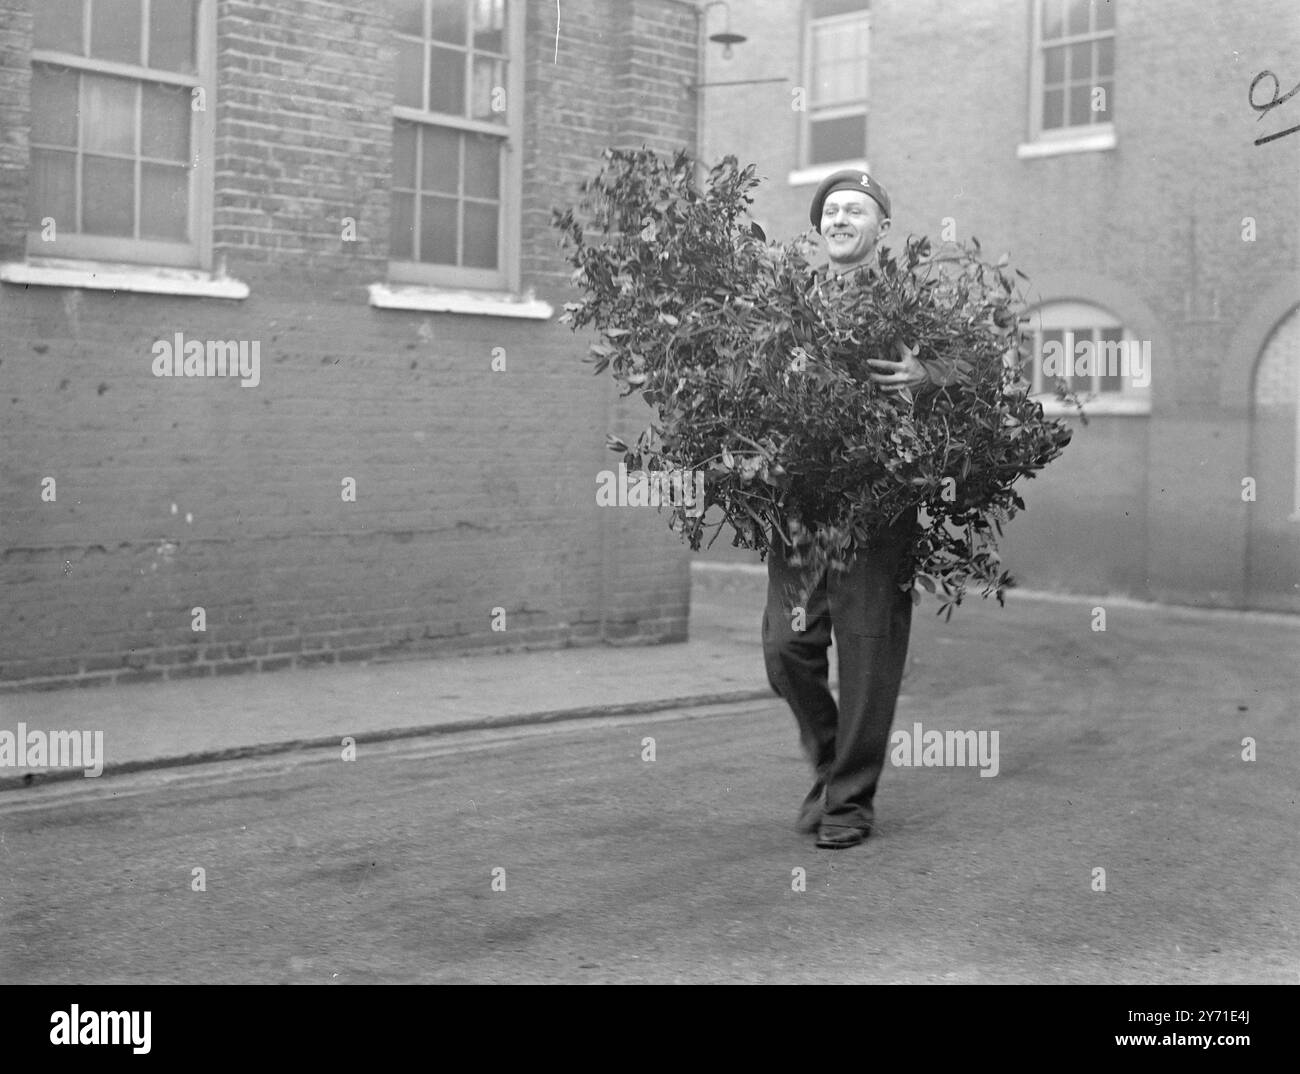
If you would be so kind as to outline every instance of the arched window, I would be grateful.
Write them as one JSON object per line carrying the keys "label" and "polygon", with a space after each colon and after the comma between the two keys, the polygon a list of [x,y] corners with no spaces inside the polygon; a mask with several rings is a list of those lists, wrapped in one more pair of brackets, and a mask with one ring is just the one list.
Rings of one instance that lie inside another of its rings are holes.
{"label": "arched window", "polygon": [[1275,329],[1265,345],[1255,374],[1253,396],[1257,451],[1262,456],[1257,463],[1270,467],[1279,466],[1285,458],[1291,463],[1291,512],[1287,521],[1300,523],[1300,310],[1293,310]]}
{"label": "arched window", "polygon": [[1032,393],[1042,395],[1045,409],[1057,407],[1054,395],[1058,378],[1079,395],[1089,413],[1149,414],[1153,366],[1150,340],[1140,340],[1114,316],[1100,307],[1076,301],[1046,303],[1029,312],[1026,328],[1032,342],[1031,358],[1022,368],[1022,373],[1032,386]]}

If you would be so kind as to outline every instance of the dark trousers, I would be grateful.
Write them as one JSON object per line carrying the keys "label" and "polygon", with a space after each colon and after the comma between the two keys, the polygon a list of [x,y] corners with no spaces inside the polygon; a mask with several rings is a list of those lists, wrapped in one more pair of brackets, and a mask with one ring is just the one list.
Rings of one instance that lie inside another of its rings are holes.
{"label": "dark trousers", "polygon": [[[788,564],[783,546],[777,544],[768,555],[768,591],[762,631],[766,670],[771,687],[789,703],[798,724],[802,745],[814,768],[816,781],[826,787],[823,823],[866,828],[874,819],[873,800],[884,763],[907,653],[912,612],[910,593],[898,588],[896,577],[915,520],[909,518],[885,539],[862,550],[847,571],[823,570],[806,601],[803,631],[795,630],[793,602],[806,572]],[[833,628],[837,647],[840,698],[838,707],[828,687],[828,649]]]}

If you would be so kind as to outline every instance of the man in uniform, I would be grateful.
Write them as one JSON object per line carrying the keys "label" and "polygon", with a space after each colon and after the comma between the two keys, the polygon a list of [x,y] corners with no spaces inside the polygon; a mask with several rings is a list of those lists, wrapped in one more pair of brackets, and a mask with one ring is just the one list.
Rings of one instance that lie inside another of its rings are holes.
{"label": "man in uniform", "polygon": [[[896,575],[916,525],[915,514],[902,519],[877,541],[859,553],[846,571],[824,570],[813,587],[801,617],[789,605],[790,593],[797,592],[803,569],[790,564],[784,542],[774,541],[768,557],[769,584],[762,632],[766,670],[772,688],[790,704],[799,727],[802,744],[814,768],[815,781],[799,812],[798,831],[817,834],[817,846],[829,849],[851,848],[868,837],[874,819],[873,800],[885,758],[908,647],[912,608],[911,596],[897,587]],[[890,199],[881,185],[862,171],[846,170],[829,175],[820,185],[812,201],[810,219],[825,241],[830,271],[841,276],[865,265],[873,272],[876,243],[890,228]],[[922,390],[942,384],[944,379],[900,344],[896,361],[869,360],[872,380],[885,391]],[[838,653],[839,706],[828,688],[828,650],[833,626]]]}

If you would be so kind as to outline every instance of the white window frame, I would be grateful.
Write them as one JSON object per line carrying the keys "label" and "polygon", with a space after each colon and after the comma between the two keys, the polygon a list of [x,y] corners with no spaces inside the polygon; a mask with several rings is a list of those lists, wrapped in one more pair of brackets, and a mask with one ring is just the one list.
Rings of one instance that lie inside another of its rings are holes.
{"label": "white window frame", "polygon": [[1294,402],[1296,410],[1294,468],[1294,489],[1293,510],[1286,520],[1290,522],[1300,522],[1300,378],[1297,378],[1297,390]]}
{"label": "white window frame", "polygon": [[[1065,153],[1114,149],[1116,143],[1115,127],[1111,108],[1112,119],[1102,122],[1047,129],[1042,127],[1045,68],[1042,16],[1043,0],[1030,0],[1032,29],[1031,35],[1029,122],[1029,141],[1018,148],[1018,156],[1023,159]],[[1110,78],[1113,90],[1118,70],[1118,22],[1108,30],[1053,39],[1052,47],[1092,41],[1108,36],[1114,41],[1114,65]]]}
{"label": "white window frame", "polygon": [[[493,123],[394,104],[391,117],[395,129],[397,121],[472,133],[483,133],[503,139],[500,170],[497,269],[482,269],[389,258],[387,276],[389,283],[488,291],[504,295],[518,291],[520,283],[520,241],[522,206],[522,120],[524,104],[524,82],[525,4],[519,0],[506,0],[506,124]],[[424,45],[428,44],[430,4],[424,0]],[[416,199],[418,204],[420,156],[417,152]],[[428,93],[426,72],[423,93]],[[414,38],[394,32],[394,37]]]}
{"label": "white window frame", "polygon": [[[1294,343],[1288,342],[1294,332],[1296,340],[1300,341],[1300,306],[1295,306],[1278,321],[1265,340],[1253,371],[1251,394],[1251,412],[1257,415],[1261,409],[1287,405],[1280,402],[1281,396],[1276,399],[1270,398],[1272,392],[1265,393],[1260,379],[1266,364],[1274,355],[1274,347],[1278,347],[1279,364],[1285,365],[1285,358],[1281,358]],[[1293,450],[1294,474],[1293,507],[1286,520],[1293,523],[1300,522],[1300,369],[1295,376],[1289,405],[1295,408]]]}
{"label": "white window frame", "polygon": [[[1055,381],[1046,382],[1042,374],[1043,336],[1045,331],[1061,331],[1066,355],[1073,359],[1076,341],[1075,330],[1085,328],[1091,331],[1094,345],[1100,342],[1100,331],[1119,329],[1124,345],[1141,343],[1120,320],[1101,307],[1081,301],[1052,301],[1030,310],[1027,333],[1033,344],[1027,372],[1031,374],[1031,393],[1042,403],[1045,413],[1061,415],[1075,413],[1074,407],[1060,402],[1055,397]],[[1151,382],[1139,388],[1126,380],[1118,392],[1100,392],[1101,374],[1094,372],[1091,391],[1077,393],[1087,413],[1142,416],[1151,413]],[[1147,368],[1149,382],[1154,378],[1154,370]]]}
{"label": "white window frame", "polygon": [[[870,69],[868,64],[866,96],[858,103],[845,103],[819,108],[814,105],[812,99],[817,77],[814,61],[815,28],[862,23],[866,42],[867,56],[870,54],[871,30],[870,7],[865,5],[862,9],[819,18],[813,16],[811,4],[805,8],[803,53],[804,57],[804,84],[808,94],[807,108],[801,113],[799,162],[801,166],[790,174],[790,185],[799,185],[811,181],[806,176],[813,174],[826,174],[848,167],[865,167],[867,125],[870,117]],[[839,118],[861,114],[864,130],[864,150],[862,156],[836,161],[812,162],[812,122],[816,119]]]}
{"label": "white window frame", "polygon": [[1287,521],[1300,523],[1300,390],[1297,391],[1296,408],[1296,417],[1294,466],[1295,470],[1293,508],[1291,514],[1287,516]]}
{"label": "white window frame", "polygon": [[[215,38],[216,0],[199,0],[196,11],[195,74],[191,75],[39,48],[31,49],[31,64],[47,64],[81,72],[129,78],[138,83],[148,82],[202,89],[204,109],[191,109],[189,189],[189,243],[179,243],[160,240],[82,234],[57,225],[55,241],[44,241],[41,228],[28,225],[26,247],[29,265],[35,267],[47,262],[56,266],[95,262],[126,266],[141,265],[172,269],[211,269],[213,252],[212,245],[214,191],[214,137],[216,46]],[[147,56],[150,5],[168,0],[142,0],[142,48]],[[83,17],[84,43],[88,46],[92,20]],[[137,145],[141,118],[137,112]],[[141,192],[137,187],[137,206]]]}

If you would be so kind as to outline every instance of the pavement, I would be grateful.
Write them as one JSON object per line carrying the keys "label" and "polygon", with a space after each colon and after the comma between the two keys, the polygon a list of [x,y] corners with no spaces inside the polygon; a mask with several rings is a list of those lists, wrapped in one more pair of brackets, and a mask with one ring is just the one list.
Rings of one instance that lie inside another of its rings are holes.
{"label": "pavement", "polygon": [[[103,731],[103,776],[339,745],[349,736],[358,744],[463,731],[774,699],[764,673],[759,634],[766,578],[762,566],[695,563],[689,642],[651,646],[605,646],[340,665],[246,676],[0,695],[0,729]],[[957,609],[949,623],[937,618],[932,597],[915,609],[908,677],[924,687],[932,709],[990,714],[1021,711],[1027,692],[1056,692],[1061,706],[1095,712],[1100,705],[1177,721],[1188,706],[1221,708],[1228,744],[1258,728],[1296,725],[1295,663],[1300,651],[1300,617],[1156,605],[1109,597],[1011,592],[1005,609],[975,596]],[[36,782],[84,778],[83,770],[0,767],[0,791],[15,791]],[[909,682],[904,679],[899,726],[907,713]],[[1105,609],[1106,630],[1097,630],[1099,607]]]}

